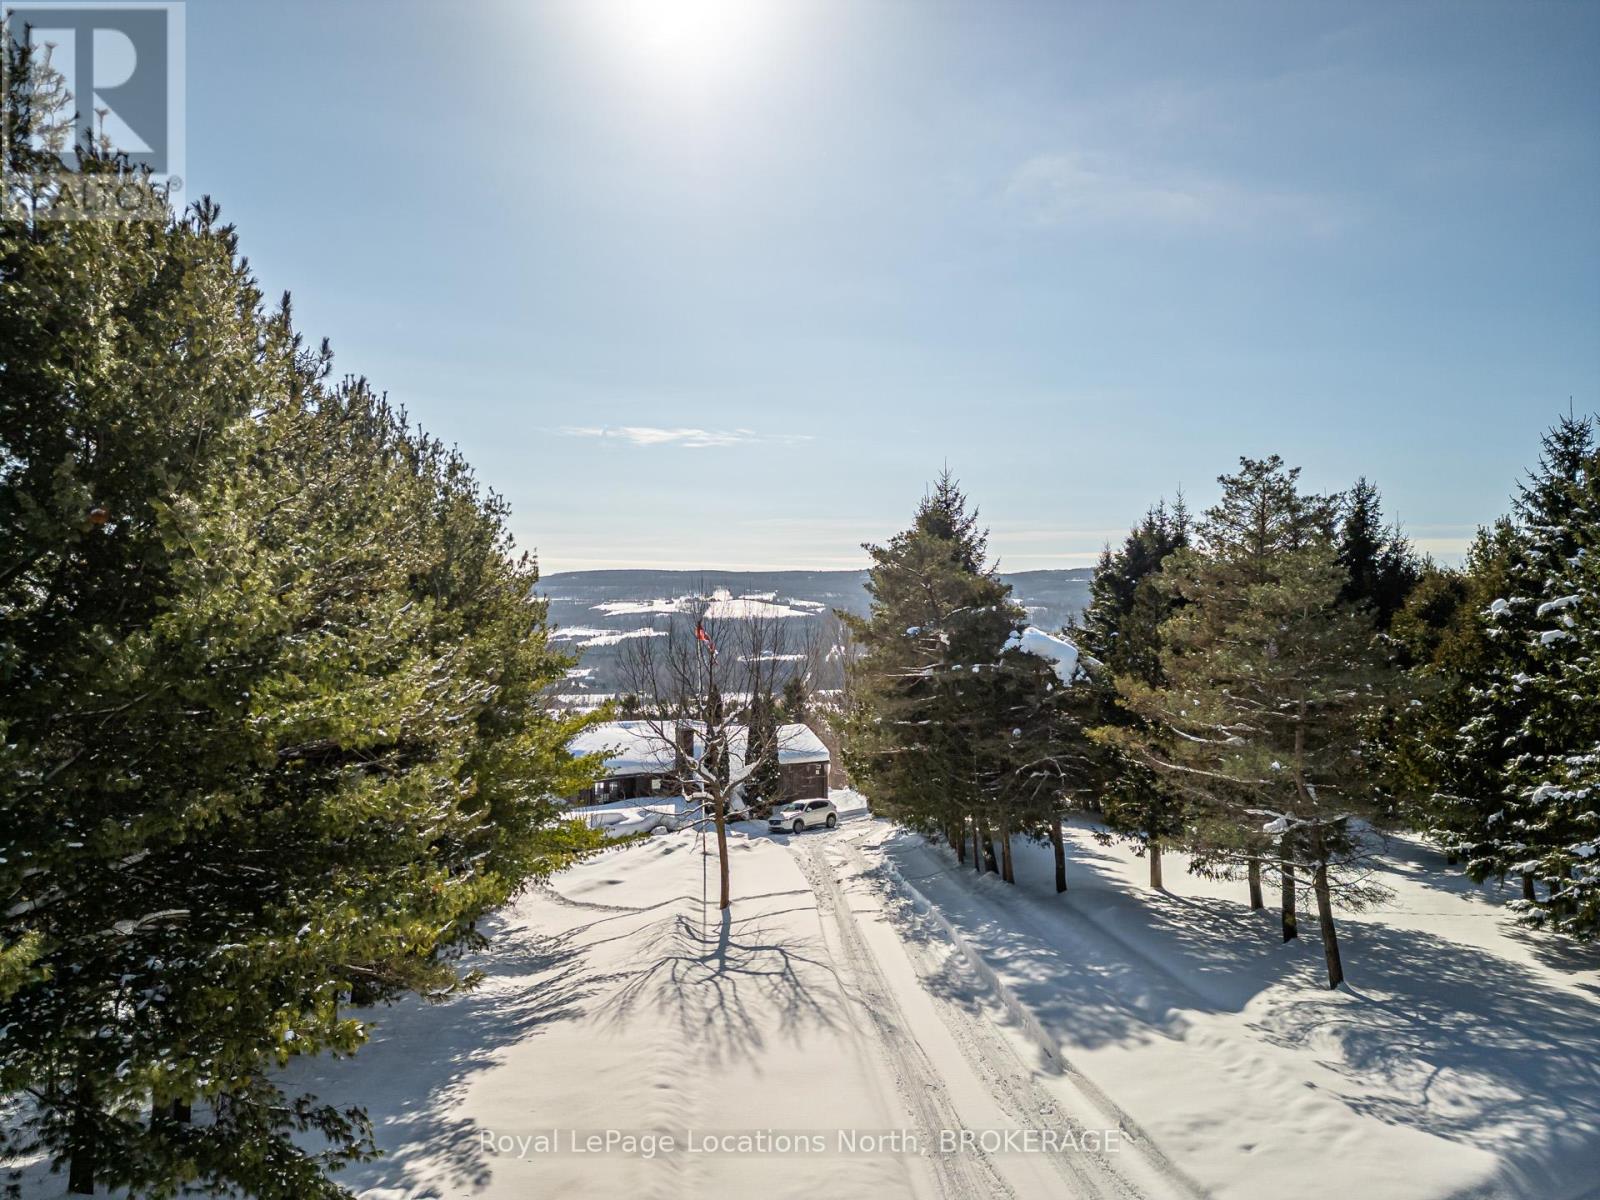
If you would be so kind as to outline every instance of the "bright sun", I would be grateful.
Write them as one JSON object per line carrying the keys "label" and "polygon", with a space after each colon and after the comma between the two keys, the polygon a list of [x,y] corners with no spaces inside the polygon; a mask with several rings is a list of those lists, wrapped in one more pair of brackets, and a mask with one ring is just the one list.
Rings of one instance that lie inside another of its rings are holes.
{"label": "bright sun", "polygon": [[767,57],[777,39],[783,11],[789,6],[780,0],[593,0],[591,11],[604,24],[606,39],[627,54],[637,69],[653,75],[710,85],[736,75]]}

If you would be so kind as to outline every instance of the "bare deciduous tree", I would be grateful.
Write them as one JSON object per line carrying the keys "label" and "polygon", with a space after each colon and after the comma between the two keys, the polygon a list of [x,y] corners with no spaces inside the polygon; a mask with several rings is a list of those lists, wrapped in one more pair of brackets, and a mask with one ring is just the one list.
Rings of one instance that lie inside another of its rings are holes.
{"label": "bare deciduous tree", "polygon": [[774,704],[773,690],[780,673],[791,661],[786,654],[791,635],[784,618],[754,612],[716,619],[706,615],[708,604],[701,603],[688,620],[675,620],[665,636],[633,639],[623,654],[622,670],[627,692],[639,698],[639,722],[674,763],[673,774],[683,795],[700,822],[710,821],[714,829],[719,863],[719,909],[728,910],[731,900],[726,824],[734,800],[742,795],[743,788],[779,757],[784,736],[750,737],[750,713],[761,703]]}

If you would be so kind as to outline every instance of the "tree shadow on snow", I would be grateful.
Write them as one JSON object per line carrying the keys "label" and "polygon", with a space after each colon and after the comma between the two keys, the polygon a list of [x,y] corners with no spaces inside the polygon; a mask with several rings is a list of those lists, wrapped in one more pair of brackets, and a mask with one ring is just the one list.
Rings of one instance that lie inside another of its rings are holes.
{"label": "tree shadow on snow", "polygon": [[781,912],[740,916],[711,909],[703,924],[700,912],[675,914],[657,923],[649,940],[659,949],[653,961],[633,973],[594,1010],[597,1022],[622,1026],[643,1006],[670,1013],[682,1038],[714,1062],[755,1061],[772,1036],[798,1041],[817,1028],[835,1028],[842,1018],[839,993],[817,991],[816,974],[833,970],[821,948],[812,941],[775,933],[767,922]]}
{"label": "tree shadow on snow", "polygon": [[1592,943],[1584,944],[1508,921],[1504,929],[1507,936],[1521,944],[1529,954],[1547,968],[1582,977],[1573,981],[1576,986],[1600,998],[1600,944]]}
{"label": "tree shadow on snow", "polygon": [[[1600,1003],[1552,983],[1527,966],[1476,947],[1376,920],[1341,920],[1339,930],[1350,986],[1327,990],[1315,914],[1301,913],[1301,939],[1282,945],[1275,910],[1252,911],[1240,900],[1129,890],[1113,857],[1072,842],[1068,894],[1054,896],[1048,854],[1019,854],[1017,888],[968,871],[917,883],[1007,980],[1024,1004],[1073,1048],[1181,1037],[1193,1014],[1240,1012],[1259,997],[1250,1025],[1272,1044],[1315,1050],[1317,1061],[1346,1080],[1338,1098],[1357,1112],[1493,1152],[1506,1164],[1507,1183],[1519,1194],[1547,1194],[1570,1186],[1575,1164],[1600,1161]],[[1545,935],[1522,933],[1542,941],[1540,960],[1559,970],[1593,971],[1596,954]],[[945,851],[906,833],[884,846],[908,876]],[[909,936],[938,936],[905,902],[891,911]],[[943,979],[953,998],[971,1000],[971,977],[956,966]],[[897,890],[891,877],[880,881],[892,896]]]}
{"label": "tree shadow on snow", "polygon": [[[581,949],[573,946],[571,933],[511,943],[496,939],[477,963],[488,975],[479,988],[432,1005],[413,998],[365,1014],[376,1026],[360,1053],[360,1097],[373,1122],[375,1141],[385,1157],[347,1168],[337,1179],[354,1190],[398,1189],[406,1195],[435,1196],[441,1178],[458,1190],[481,1190],[490,1180],[491,1168],[481,1146],[478,1122],[457,1115],[473,1076],[494,1064],[502,1050],[533,1035],[540,1027],[582,1015],[580,1003],[604,980],[584,971]],[[344,1060],[322,1057],[295,1063],[283,1074],[282,1085],[290,1092],[307,1092],[343,1102],[352,1077]]]}
{"label": "tree shadow on snow", "polygon": [[[970,869],[914,883],[1007,980],[1022,1002],[1050,1026],[1069,1031],[1074,1044],[1086,1047],[1181,1036],[1193,1011],[1237,1011],[1262,987],[1280,979],[1311,980],[1314,966],[1303,954],[1275,955],[1269,916],[1220,899],[1157,894],[1135,897],[1111,870],[1117,860],[1096,848],[1073,844],[1069,865],[1069,891],[1063,897],[1031,887],[1029,867],[1038,867],[1019,845],[1017,888]],[[913,835],[902,835],[885,845],[909,881],[933,851]],[[892,906],[903,933],[915,927],[904,915],[916,907]],[[915,936],[941,938],[940,930],[925,922]],[[893,878],[885,875],[881,884],[891,898],[897,890]]]}
{"label": "tree shadow on snow", "polygon": [[1519,964],[1432,934],[1366,922],[1348,922],[1341,935],[1356,983],[1346,993],[1317,989],[1279,996],[1255,1025],[1270,1042],[1318,1050],[1318,1060],[1348,1081],[1340,1098],[1355,1111],[1497,1153],[1519,1194],[1558,1194],[1574,1163],[1600,1163],[1600,1005],[1547,983]]}

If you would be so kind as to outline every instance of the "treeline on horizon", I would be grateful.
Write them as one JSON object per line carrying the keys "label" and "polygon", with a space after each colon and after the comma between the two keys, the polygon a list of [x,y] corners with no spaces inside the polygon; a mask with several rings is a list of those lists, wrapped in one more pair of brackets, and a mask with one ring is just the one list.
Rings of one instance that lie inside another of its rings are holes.
{"label": "treeline on horizon", "polygon": [[1280,457],[1242,458],[1204,514],[1160,500],[1098,564],[1082,619],[1062,631],[1080,651],[1071,680],[1021,645],[1027,619],[995,572],[976,510],[947,471],[918,506],[911,526],[871,553],[869,616],[845,618],[860,652],[850,664],[842,717],[848,769],[879,811],[947,841],[962,862],[1014,883],[1011,842],[1018,835],[1054,845],[1058,892],[1068,889],[1062,820],[1075,809],[1097,813],[1106,837],[1130,841],[1149,862],[1151,887],[1164,887],[1163,852],[1184,851],[1195,873],[1243,882],[1252,909],[1275,890],[1283,940],[1298,937],[1302,910],[1315,909],[1331,987],[1345,978],[1333,913],[1339,905],[1359,909],[1384,895],[1369,870],[1383,828],[1421,831],[1474,881],[1516,879],[1521,891],[1509,906],[1523,922],[1586,941],[1600,935],[1600,554],[1600,463],[1592,418],[1566,416],[1543,436],[1542,453],[1502,519],[1479,531],[1459,569],[1432,563],[1383,519],[1378,489],[1364,479],[1339,495],[1310,494]]}
{"label": "treeline on horizon", "polygon": [[362,1007],[412,993],[437,999],[474,982],[460,955],[480,941],[476,921],[524,886],[592,850],[599,836],[567,821],[557,799],[592,779],[593,765],[566,752],[584,718],[553,715],[542,697],[573,661],[549,649],[534,563],[513,551],[503,501],[481,489],[460,455],[414,429],[361,379],[334,379],[327,347],[308,348],[294,328],[288,299],[267,307],[228,226],[208,199],[175,216],[144,178],[90,149],[78,176],[141,192],[143,220],[73,219],[54,156],[32,149],[27,133],[58,107],[59,84],[7,38],[5,210],[0,216],[0,1037],[0,1170],[37,1153],[65,1172],[74,1195],[115,1187],[141,1197],[224,1194],[295,1200],[349,1195],[329,1173],[376,1153],[365,1113],[283,1091],[280,1069],[296,1056],[354,1053],[368,1034]]}

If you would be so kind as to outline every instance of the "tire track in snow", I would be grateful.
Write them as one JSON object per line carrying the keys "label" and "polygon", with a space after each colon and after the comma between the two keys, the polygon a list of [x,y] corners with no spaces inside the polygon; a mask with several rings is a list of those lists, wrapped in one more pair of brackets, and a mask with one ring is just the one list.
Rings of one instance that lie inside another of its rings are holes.
{"label": "tire track in snow", "polygon": [[937,1153],[940,1130],[963,1127],[943,1077],[911,1034],[894,994],[862,937],[854,915],[835,878],[833,871],[812,839],[796,839],[790,844],[796,860],[816,896],[819,913],[834,934],[841,977],[852,995],[846,997],[850,1013],[863,1013],[870,1022],[877,1043],[895,1076],[901,1094],[916,1123],[919,1143],[931,1149],[927,1157],[941,1196],[949,1200],[983,1200],[1015,1194],[986,1155]]}
{"label": "tire track in snow", "polygon": [[[925,987],[935,1011],[976,1077],[999,1108],[1016,1123],[1018,1129],[1038,1130],[1053,1129],[1072,1136],[1075,1145],[1083,1144],[1084,1126],[1060,1112],[1060,1106],[1033,1082],[1032,1073],[988,1021],[951,1000],[935,996]],[[1081,1153],[1041,1153],[1071,1196],[1132,1200],[1141,1194],[1131,1186],[1106,1187],[1102,1175],[1110,1174],[1100,1162],[1098,1171],[1085,1170]],[[928,950],[918,951],[912,942],[902,937],[885,911],[885,925],[897,938],[921,984],[943,968]],[[870,878],[870,867],[852,844],[840,840],[832,846],[839,862],[862,879]],[[978,978],[974,991],[987,988],[987,982]],[[966,961],[958,948],[951,950],[958,961]]]}
{"label": "tire track in snow", "polygon": [[[1162,1185],[1160,1193],[1197,1200],[1210,1195],[1164,1155],[1139,1124],[1067,1060],[1058,1041],[1048,1036],[976,950],[887,859],[880,867],[870,862],[854,842],[841,839],[834,844],[845,862],[865,878],[883,878],[890,895],[899,890],[901,899],[945,941],[974,974],[977,985],[990,992],[1032,1042],[1047,1054],[1057,1076],[1071,1085],[1096,1115],[1118,1127],[1146,1169],[1142,1172]],[[971,1064],[990,1085],[997,1101],[1024,1128],[1055,1128],[1072,1135],[1076,1144],[1083,1145],[1084,1123],[1068,1114],[990,1022],[949,1000],[938,1004],[938,1010]],[[1119,1170],[1120,1153],[1080,1152],[1048,1156],[1087,1195],[1123,1198],[1151,1195]],[[892,926],[908,923],[905,913],[885,912]],[[912,939],[900,937],[909,958],[916,962]]]}
{"label": "tire track in snow", "polygon": [[[1043,1045],[1079,1094],[1126,1133],[1155,1172],[1169,1180],[1182,1195],[1202,1200],[1210,1193],[1166,1156],[1140,1124],[1066,1057],[1059,1040],[1044,1033],[1047,1043]],[[1033,939],[1046,948],[1061,952],[1056,932],[1016,894],[980,898],[1005,914],[1011,928]],[[887,853],[882,860],[884,874],[908,894],[939,923],[950,928],[967,955],[979,965],[983,973],[999,976],[966,937],[961,937],[932,901],[906,880]],[[1098,937],[1145,964],[1202,1004],[1204,998],[1168,968],[1122,938],[1094,924],[1072,930],[1078,936]],[[949,877],[952,884],[973,896],[967,872]],[[1043,1030],[1036,1020],[1029,1021],[1034,1030]],[[923,853],[936,858],[932,850],[924,846]]]}

